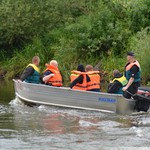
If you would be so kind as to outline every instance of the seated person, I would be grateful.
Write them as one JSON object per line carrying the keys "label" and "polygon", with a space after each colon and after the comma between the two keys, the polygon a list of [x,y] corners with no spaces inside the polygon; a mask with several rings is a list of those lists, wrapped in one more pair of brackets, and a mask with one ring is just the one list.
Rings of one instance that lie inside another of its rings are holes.
{"label": "seated person", "polygon": [[71,83],[69,87],[73,89],[79,90],[83,90],[86,91],[87,89],[87,82],[91,81],[90,80],[89,76],[87,74],[86,76],[85,70],[83,65],[78,65],[77,70],[73,70],[71,76]]}
{"label": "seated person", "polygon": [[34,56],[32,59],[32,63],[31,63],[26,67],[21,76],[19,80],[17,81],[24,81],[28,83],[34,83],[38,84],[41,83],[40,69],[39,68],[40,58],[38,56]]}
{"label": "seated person", "polygon": [[85,70],[88,75],[90,79],[89,83],[88,81],[87,84],[87,91],[101,92],[100,91],[100,78],[99,71],[95,71],[93,70],[93,66],[91,65],[87,65],[85,68]]}
{"label": "seated person", "polygon": [[62,76],[58,68],[58,64],[56,60],[51,60],[49,64],[46,64],[46,70],[44,71],[43,78],[43,82],[48,85],[59,87],[63,86],[62,85]]}
{"label": "seated person", "polygon": [[127,84],[127,80],[124,76],[124,75],[119,72],[118,70],[114,70],[113,73],[113,79],[109,85],[108,86],[107,92],[109,93],[122,94],[123,94],[122,88]]}

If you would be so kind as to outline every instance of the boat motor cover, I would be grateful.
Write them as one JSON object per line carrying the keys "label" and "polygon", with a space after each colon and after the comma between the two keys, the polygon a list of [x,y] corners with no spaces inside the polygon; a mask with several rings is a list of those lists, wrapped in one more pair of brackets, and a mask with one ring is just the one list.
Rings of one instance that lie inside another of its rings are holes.
{"label": "boat motor cover", "polygon": [[140,111],[142,111],[147,112],[149,108],[150,104],[150,97],[149,96],[145,96],[140,94],[136,94],[132,97],[136,100],[135,106],[135,110],[139,112]]}
{"label": "boat motor cover", "polygon": [[150,87],[139,87],[137,93],[138,94],[148,96],[150,96]]}

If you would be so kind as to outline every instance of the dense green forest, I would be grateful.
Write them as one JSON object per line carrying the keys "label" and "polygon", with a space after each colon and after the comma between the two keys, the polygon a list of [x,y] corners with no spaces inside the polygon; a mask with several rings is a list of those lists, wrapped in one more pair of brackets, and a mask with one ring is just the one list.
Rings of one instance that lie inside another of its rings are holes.
{"label": "dense green forest", "polygon": [[107,82],[111,78],[112,70],[117,69],[123,72],[126,61],[126,52],[131,51],[135,52],[137,58],[141,65],[142,71],[142,84],[150,86],[150,0],[41,0],[1,0],[0,11],[0,74],[4,76],[5,79],[11,79],[20,75],[26,66],[31,60],[34,55],[39,55],[41,62],[41,71],[43,71],[47,62],[52,59],[56,59],[63,74],[65,82],[68,83],[71,69],[76,69],[76,67],[79,63],[84,65],[91,64],[94,66],[98,63],[100,64],[99,68],[103,73],[103,79]]}

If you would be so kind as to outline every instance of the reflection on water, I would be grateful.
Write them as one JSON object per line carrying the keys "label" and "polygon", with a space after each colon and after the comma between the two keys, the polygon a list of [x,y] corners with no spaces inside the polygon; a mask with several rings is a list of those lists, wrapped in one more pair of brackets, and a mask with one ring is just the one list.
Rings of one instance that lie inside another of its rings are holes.
{"label": "reflection on water", "polygon": [[[26,150],[31,149],[38,150],[55,150],[59,149],[64,150],[71,150],[69,149],[78,150],[93,150],[117,148],[120,149],[120,147],[127,149],[135,147],[137,148],[141,147],[148,148],[150,145],[149,141],[150,137],[149,133],[150,131],[150,115],[130,116],[121,116],[117,115],[84,110],[67,109],[55,107],[46,106],[42,105],[37,107],[29,107],[25,105],[17,99],[12,100],[2,100],[0,103],[0,145],[2,150],[11,150],[22,149]],[[9,95],[7,92],[3,95]]]}
{"label": "reflection on water", "polygon": [[[62,109],[55,107],[50,107],[42,105],[38,107],[29,107],[19,102],[16,98],[15,100],[11,101],[11,105],[6,107],[2,106],[3,111],[3,118],[1,124],[1,139],[5,141],[9,141],[10,139],[15,142],[17,146],[20,146],[25,149],[39,149],[44,146],[46,150],[47,149],[88,149],[94,149],[108,147],[118,147],[118,144],[128,148],[128,146],[133,147],[138,146],[143,147],[143,145],[146,147],[150,146],[149,141],[150,136],[147,134],[150,130],[150,119],[149,115],[141,116],[118,116],[111,114],[106,114],[98,112],[86,111],[70,109]],[[9,148],[7,146],[3,145],[5,148]]]}
{"label": "reflection on water", "polygon": [[12,81],[4,81],[0,80],[0,104],[8,104],[8,100],[9,102],[10,100],[15,98],[14,94],[14,90],[13,83]]}

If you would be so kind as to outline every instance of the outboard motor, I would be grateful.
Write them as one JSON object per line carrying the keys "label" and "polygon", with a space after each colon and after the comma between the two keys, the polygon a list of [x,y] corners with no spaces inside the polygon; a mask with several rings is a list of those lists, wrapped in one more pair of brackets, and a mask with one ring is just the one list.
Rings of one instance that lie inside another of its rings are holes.
{"label": "outboard motor", "polygon": [[138,90],[137,94],[133,95],[133,97],[136,101],[135,106],[135,110],[139,112],[140,111],[142,111],[147,112],[149,108],[150,104],[150,87],[139,87]]}

